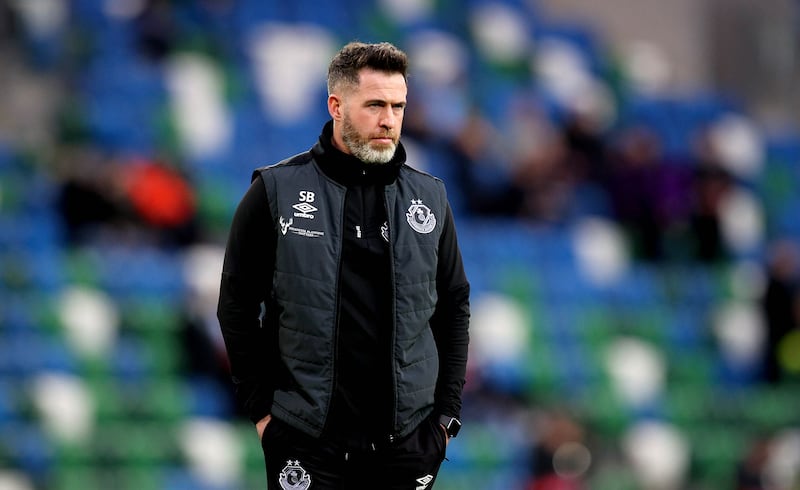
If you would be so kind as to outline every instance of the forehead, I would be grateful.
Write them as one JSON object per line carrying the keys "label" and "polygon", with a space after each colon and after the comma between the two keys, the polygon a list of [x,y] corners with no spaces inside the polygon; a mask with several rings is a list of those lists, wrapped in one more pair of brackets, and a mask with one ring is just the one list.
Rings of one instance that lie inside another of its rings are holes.
{"label": "forehead", "polygon": [[377,98],[383,100],[391,100],[398,99],[404,101],[407,93],[407,88],[406,81],[402,74],[398,73],[390,73],[378,71],[370,69],[364,69],[359,72],[359,84],[354,93],[355,96],[362,98]]}

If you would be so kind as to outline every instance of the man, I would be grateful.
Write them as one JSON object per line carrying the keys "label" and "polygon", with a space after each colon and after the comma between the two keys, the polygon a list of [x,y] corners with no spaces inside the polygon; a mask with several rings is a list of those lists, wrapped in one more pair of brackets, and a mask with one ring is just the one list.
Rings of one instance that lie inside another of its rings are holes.
{"label": "man", "polygon": [[468,346],[469,292],[450,208],[442,181],[405,165],[406,154],[399,140],[407,96],[407,57],[392,44],[349,43],[332,59],[328,72],[328,109],[331,117],[312,149],[254,173],[253,182],[235,212],[225,256],[218,313],[239,400],[256,427],[264,451],[269,489],[383,489],[424,490],[432,488],[449,441],[458,431]]}

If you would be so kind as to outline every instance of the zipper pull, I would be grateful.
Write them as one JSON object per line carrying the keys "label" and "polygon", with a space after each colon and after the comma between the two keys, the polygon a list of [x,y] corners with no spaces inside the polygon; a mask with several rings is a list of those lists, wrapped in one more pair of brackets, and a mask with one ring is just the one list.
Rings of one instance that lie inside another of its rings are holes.
{"label": "zipper pull", "polygon": [[357,225],[355,226],[356,232],[356,237],[358,238],[362,238],[362,235],[361,226]]}

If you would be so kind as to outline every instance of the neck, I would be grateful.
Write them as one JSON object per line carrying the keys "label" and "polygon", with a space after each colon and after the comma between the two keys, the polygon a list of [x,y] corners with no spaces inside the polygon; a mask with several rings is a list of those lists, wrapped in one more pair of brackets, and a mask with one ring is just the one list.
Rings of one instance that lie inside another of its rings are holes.
{"label": "neck", "polygon": [[334,121],[332,135],[330,139],[332,146],[344,154],[351,155],[350,151],[344,143],[341,133],[342,132],[338,130],[338,126]]}

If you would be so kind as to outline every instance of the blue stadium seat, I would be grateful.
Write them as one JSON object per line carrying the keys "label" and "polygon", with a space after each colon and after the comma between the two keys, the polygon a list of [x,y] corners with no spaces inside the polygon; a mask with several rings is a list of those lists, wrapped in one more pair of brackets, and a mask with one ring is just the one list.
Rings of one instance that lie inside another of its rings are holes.
{"label": "blue stadium seat", "polygon": [[[20,404],[19,399],[19,391],[13,381],[12,377],[4,376],[2,367],[0,367],[0,428],[11,422],[17,421],[20,417],[19,408]],[[0,355],[4,354],[0,351]]]}
{"label": "blue stadium seat", "polygon": [[39,426],[32,422],[25,421],[0,424],[0,453],[9,454],[12,460],[5,464],[18,469],[31,476],[41,484],[55,463],[55,451],[48,438]]}
{"label": "blue stadium seat", "polygon": [[13,147],[8,143],[0,139],[0,172],[3,172],[2,176],[8,171],[12,169],[14,161],[15,160]]}
{"label": "blue stadium seat", "polygon": [[230,386],[221,386],[217,380],[209,378],[195,376],[186,381],[187,389],[187,397],[188,413],[194,416],[207,417],[223,419],[227,419],[234,415],[235,411],[235,407],[231,405],[232,400],[230,393]]}
{"label": "blue stadium seat", "polygon": [[145,343],[131,336],[122,336],[115,344],[113,350],[108,357],[109,366],[113,377],[125,382],[142,382],[155,372],[154,362],[148,355],[147,347]]}
{"label": "blue stadium seat", "polygon": [[248,33],[253,27],[261,25],[266,22],[274,22],[287,20],[289,16],[288,10],[290,5],[286,2],[266,2],[258,0],[242,0],[235,3],[233,19],[235,25],[245,33]]}
{"label": "blue stadium seat", "polygon": [[124,298],[128,295],[140,295],[144,297],[159,297],[165,301],[173,301],[180,298],[185,289],[183,277],[182,262],[177,252],[147,248],[130,248],[118,247],[95,251],[93,258],[99,281],[99,286],[110,293]]}
{"label": "blue stadium seat", "polygon": [[696,137],[718,117],[727,112],[736,111],[736,105],[732,102],[714,94],[698,93],[686,96],[653,96],[636,93],[627,93],[625,101],[621,108],[620,125],[643,125],[654,131],[661,140],[667,157],[672,157],[673,163],[691,162]]}
{"label": "blue stadium seat", "polygon": [[10,377],[21,379],[44,372],[53,372],[76,373],[78,369],[78,364],[74,355],[65,344],[63,340],[54,336],[27,332],[14,332],[5,334],[0,340],[0,373]]}

